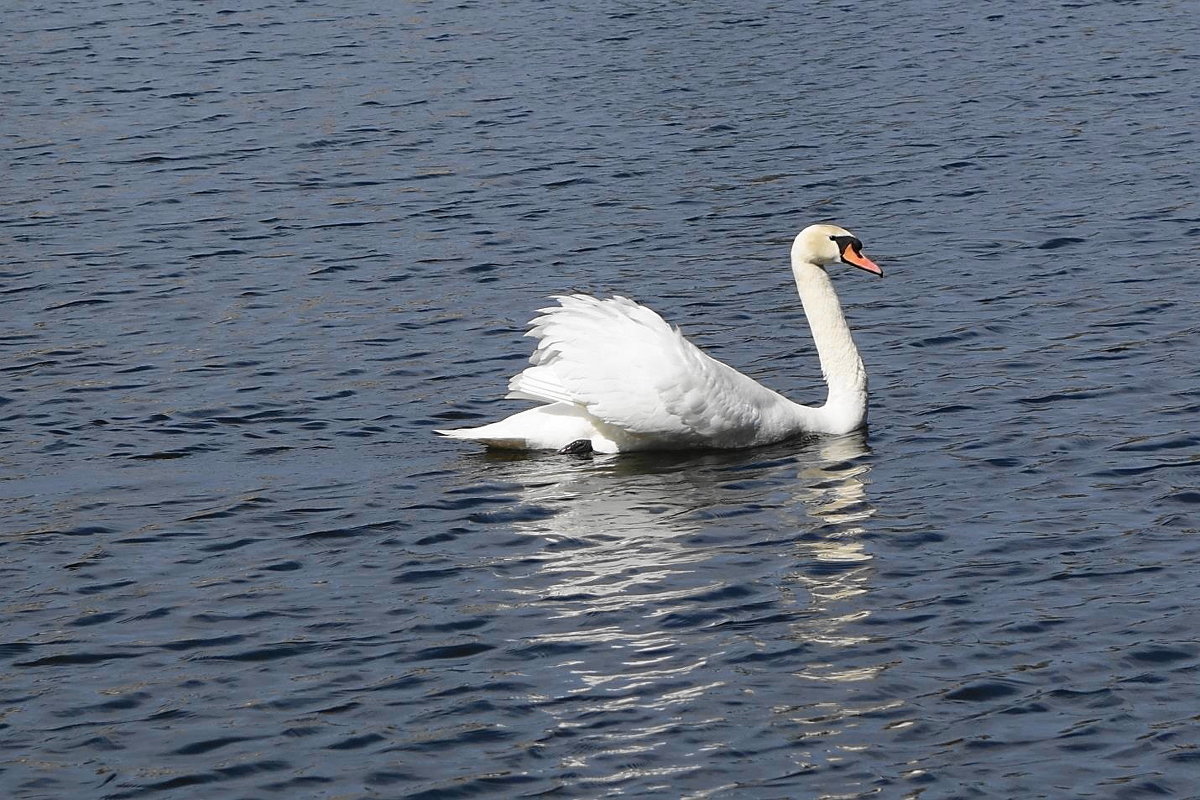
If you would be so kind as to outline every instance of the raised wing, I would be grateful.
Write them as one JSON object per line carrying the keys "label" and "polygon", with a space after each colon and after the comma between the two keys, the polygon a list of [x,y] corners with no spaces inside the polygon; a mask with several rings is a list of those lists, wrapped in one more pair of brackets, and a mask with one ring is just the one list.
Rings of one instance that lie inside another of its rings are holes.
{"label": "raised wing", "polygon": [[673,438],[683,442],[710,442],[718,447],[724,439],[743,442],[753,438],[769,411],[791,403],[782,396],[703,353],[653,311],[621,296],[600,300],[586,295],[556,296],[560,306],[541,309],[527,335],[540,339],[528,368],[511,379],[508,396],[544,402],[569,402],[582,406],[597,419],[631,433]]}

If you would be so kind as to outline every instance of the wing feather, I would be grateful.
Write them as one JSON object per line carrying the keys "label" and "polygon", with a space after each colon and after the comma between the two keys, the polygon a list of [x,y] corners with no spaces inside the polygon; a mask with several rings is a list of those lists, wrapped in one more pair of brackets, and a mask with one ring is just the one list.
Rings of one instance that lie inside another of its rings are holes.
{"label": "wing feather", "polygon": [[787,402],[782,396],[703,353],[652,310],[620,295],[603,300],[584,295],[556,296],[559,305],[540,310],[527,335],[539,339],[529,367],[511,379],[508,396],[547,402],[569,402],[582,406],[594,417],[630,433],[718,444],[722,439],[743,440],[759,428],[765,410]]}

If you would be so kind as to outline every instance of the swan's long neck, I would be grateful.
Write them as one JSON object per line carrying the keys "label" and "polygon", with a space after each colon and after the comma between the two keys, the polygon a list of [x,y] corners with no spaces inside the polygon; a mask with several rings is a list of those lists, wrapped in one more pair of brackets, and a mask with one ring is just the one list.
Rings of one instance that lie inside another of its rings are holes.
{"label": "swan's long neck", "polygon": [[809,323],[828,390],[827,402],[818,410],[825,432],[843,433],[862,427],[866,420],[868,387],[866,371],[850,332],[831,280],[823,268],[793,253],[792,267],[803,308]]}

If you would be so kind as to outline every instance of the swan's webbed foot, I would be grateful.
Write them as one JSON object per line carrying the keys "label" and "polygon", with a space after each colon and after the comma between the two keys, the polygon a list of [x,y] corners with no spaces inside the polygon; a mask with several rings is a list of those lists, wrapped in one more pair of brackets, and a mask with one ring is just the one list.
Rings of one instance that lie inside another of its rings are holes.
{"label": "swan's webbed foot", "polygon": [[578,456],[590,456],[594,451],[590,439],[578,439],[564,446],[557,451],[560,454]]}

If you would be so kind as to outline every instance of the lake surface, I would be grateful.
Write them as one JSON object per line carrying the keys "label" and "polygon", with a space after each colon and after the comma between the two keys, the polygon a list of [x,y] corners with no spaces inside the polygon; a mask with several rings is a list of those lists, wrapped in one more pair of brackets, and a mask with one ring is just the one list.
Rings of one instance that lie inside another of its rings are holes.
{"label": "lake surface", "polygon": [[[7,798],[397,798],[524,797],[753,798],[1200,798],[1200,516],[1200,208],[1200,16],[1183,1],[959,4],[948,0],[842,3],[251,2],[239,4],[5,3],[0,36],[0,126],[4,163],[0,210],[0,791]],[[798,441],[755,451],[578,458],[494,453],[432,436],[431,429],[493,420],[525,406],[498,398],[531,351],[522,326],[555,292],[623,293],[654,307],[711,353],[801,402],[821,402],[820,373],[787,266],[788,242],[800,227],[824,219],[853,229],[887,278],[845,270],[834,277],[872,378],[870,434]]]}

